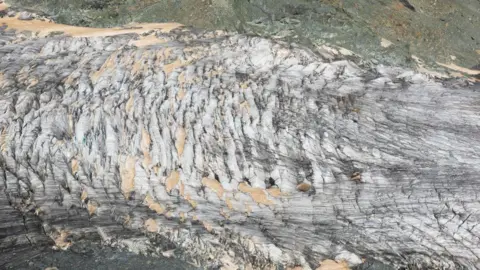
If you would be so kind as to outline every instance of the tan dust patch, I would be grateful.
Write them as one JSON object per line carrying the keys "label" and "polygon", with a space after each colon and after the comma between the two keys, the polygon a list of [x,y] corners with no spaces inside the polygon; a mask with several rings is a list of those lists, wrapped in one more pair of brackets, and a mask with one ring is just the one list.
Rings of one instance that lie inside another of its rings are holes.
{"label": "tan dust patch", "polygon": [[268,192],[270,196],[277,198],[287,195],[286,193],[282,193],[280,189],[276,187],[272,187],[272,188],[267,189],[267,193]]}
{"label": "tan dust patch", "polygon": [[480,49],[475,51],[477,52],[476,53],[480,55]]}
{"label": "tan dust patch", "polygon": [[155,200],[149,195],[151,194],[147,194],[147,195],[144,202],[149,208],[150,209],[154,211],[158,214],[163,214],[165,210],[164,209],[159,203],[155,202]]}
{"label": "tan dust patch", "polygon": [[229,215],[227,212],[226,213],[222,207],[220,210],[220,215],[224,217],[224,218],[228,220],[230,216]]}
{"label": "tan dust patch", "polygon": [[119,50],[110,55],[100,68],[91,75],[91,79],[93,83],[96,83],[101,76],[103,74],[114,69],[116,66],[116,60],[121,51]]}
{"label": "tan dust patch", "polygon": [[321,262],[320,265],[316,270],[348,270],[350,269],[347,262],[343,261],[337,262],[333,260],[325,260]]}
{"label": "tan dust patch", "polygon": [[167,59],[170,57],[172,50],[172,48],[170,47],[165,48],[162,52],[161,50],[162,56],[164,56],[166,60]]}
{"label": "tan dust patch", "polygon": [[150,51],[146,51],[144,52],[143,52],[139,60],[135,60],[132,67],[131,71],[131,75],[134,76],[138,74],[144,74],[146,73],[148,69],[148,65],[144,64],[149,62],[148,61],[151,57],[151,53]]}
{"label": "tan dust patch", "polygon": [[129,113],[133,107],[134,103],[134,94],[132,91],[130,94],[130,97],[126,104],[125,109],[127,113]]}
{"label": "tan dust patch", "polygon": [[5,3],[0,3],[0,11],[2,11],[7,10],[9,6]]}
{"label": "tan dust patch", "polygon": [[164,71],[167,77],[177,68],[181,67],[185,65],[185,63],[179,59],[176,60],[168,64],[165,64],[163,68]]}
{"label": "tan dust patch", "polygon": [[180,194],[183,198],[184,194],[185,186],[183,182],[181,181],[180,180],[179,189]]}
{"label": "tan dust patch", "polygon": [[121,189],[125,197],[125,198],[129,198],[132,191],[134,191],[135,185],[134,186],[135,170],[135,166],[136,158],[132,156],[128,156],[124,164],[121,164],[120,169],[121,178],[122,182],[121,185]]}
{"label": "tan dust patch", "polygon": [[131,40],[129,43],[130,46],[133,45],[140,48],[158,44],[160,44],[168,42],[168,40],[161,38],[159,38],[154,35],[149,35],[147,36],[142,36],[137,40]]}
{"label": "tan dust patch", "polygon": [[273,205],[275,203],[274,202],[268,199],[265,190],[264,190],[260,188],[254,188],[243,182],[238,185],[238,188],[241,192],[248,193],[255,202],[259,204],[269,205]]}
{"label": "tan dust patch", "polygon": [[227,197],[225,200],[225,202],[227,206],[230,210],[233,210],[233,205],[230,198]]}
{"label": "tan dust patch", "polygon": [[158,177],[158,173],[160,168],[159,166],[155,166],[154,165],[153,170],[156,176],[157,175]]}
{"label": "tan dust patch", "polygon": [[77,159],[72,159],[71,164],[71,168],[73,176],[74,175],[78,172],[79,168],[79,163]]}
{"label": "tan dust patch", "polygon": [[185,200],[187,200],[191,206],[191,207],[195,209],[197,206],[197,202],[192,199],[191,199],[190,195],[187,194],[185,197]]}
{"label": "tan dust patch", "polygon": [[224,189],[220,182],[217,181],[217,180],[205,177],[203,178],[202,179],[202,185],[207,187],[215,191],[219,199],[222,199],[224,193]]}
{"label": "tan dust patch", "polygon": [[181,87],[177,94],[177,98],[178,100],[182,100],[185,96],[186,94],[184,89],[182,88]]}
{"label": "tan dust patch", "polygon": [[249,101],[245,101],[241,103],[240,102],[240,107],[241,109],[245,109],[249,115],[250,113],[250,106],[248,102]]}
{"label": "tan dust patch", "polygon": [[7,131],[7,129],[8,128],[4,127],[0,135],[0,150],[3,152],[5,152],[8,144]]}
{"label": "tan dust patch", "polygon": [[459,78],[465,77],[465,74],[464,74],[460,72],[450,72],[450,74],[452,77]]}
{"label": "tan dust patch", "polygon": [[150,150],[151,139],[149,134],[147,130],[144,128],[142,128],[141,151],[142,150],[144,156],[143,167],[146,168],[151,164],[151,158],[149,150]]}
{"label": "tan dust patch", "polygon": [[37,78],[30,78],[28,81],[30,82],[28,86],[27,85],[27,90],[36,85],[40,82],[39,81]]}
{"label": "tan dust patch", "polygon": [[204,221],[202,222],[204,227],[208,232],[212,232],[213,228],[212,225],[207,222]]}
{"label": "tan dust patch", "polygon": [[126,214],[123,218],[124,220],[123,224],[128,226],[129,224],[130,226],[131,220],[132,222],[131,216],[127,214],[127,216]]}
{"label": "tan dust patch", "polygon": [[180,222],[185,222],[186,218],[186,214],[184,212],[180,212],[179,215]]}
{"label": "tan dust patch", "polygon": [[179,172],[175,170],[168,176],[165,182],[166,187],[166,191],[169,192],[174,188],[176,187],[179,181],[180,177],[180,176]]}
{"label": "tan dust patch", "polygon": [[61,249],[64,250],[68,249],[72,244],[71,242],[67,240],[68,236],[70,235],[67,231],[63,230],[54,237],[53,238],[56,247]]}
{"label": "tan dust patch", "polygon": [[17,17],[5,17],[0,19],[0,24],[6,24],[9,29],[13,29],[21,31],[27,31],[38,32],[39,37],[44,37],[53,32],[63,32],[68,35],[76,37],[89,37],[110,36],[133,33],[140,34],[153,30],[159,30],[162,32],[169,32],[183,25],[176,23],[156,23],[134,24],[130,24],[125,28],[93,28],[72,26],[37,20],[18,20]]}
{"label": "tan dust patch", "polygon": [[170,211],[169,211],[165,213],[165,217],[170,218],[174,217],[173,216],[173,213]]}
{"label": "tan dust patch", "polygon": [[98,208],[98,203],[95,202],[91,200],[90,199],[87,205],[87,209],[89,213],[90,217],[91,216],[95,213]]}
{"label": "tan dust patch", "polygon": [[82,202],[83,202],[88,198],[88,194],[86,190],[83,190],[81,194],[81,198],[80,196]]}
{"label": "tan dust patch", "polygon": [[417,66],[417,71],[437,78],[449,78],[449,76],[445,74],[443,74],[439,72],[429,70],[426,68],[425,67],[424,61],[418,57],[414,55],[411,55],[411,58],[416,62]]}
{"label": "tan dust patch", "polygon": [[296,186],[298,187],[296,187],[298,191],[305,192],[309,191],[311,187],[311,185],[307,183],[302,183],[298,185]]}
{"label": "tan dust patch", "polygon": [[464,68],[452,63],[450,64],[446,64],[438,62],[435,62],[439,65],[450,69],[464,73],[470,75],[478,75],[480,74],[480,70],[475,70]]}
{"label": "tan dust patch", "polygon": [[178,78],[178,83],[182,86],[184,85],[185,81],[185,74],[183,70],[179,75]]}
{"label": "tan dust patch", "polygon": [[178,80],[179,87],[180,89],[177,94],[177,99],[179,100],[181,100],[185,97],[186,93],[185,88],[184,90],[185,78],[185,73],[182,71],[179,75],[177,80]]}
{"label": "tan dust patch", "polygon": [[384,38],[381,38],[381,45],[382,47],[387,48],[393,45],[394,44],[390,41]]}
{"label": "tan dust patch", "polygon": [[71,114],[68,115],[69,132],[70,136],[72,136],[74,131],[73,115]]}
{"label": "tan dust patch", "polygon": [[186,132],[184,128],[182,127],[181,127],[177,129],[176,136],[176,141],[175,145],[177,150],[178,156],[182,156],[184,150],[184,146],[186,137]]}
{"label": "tan dust patch", "polygon": [[157,222],[154,219],[150,218],[145,221],[145,227],[147,231],[152,232],[157,232],[158,230],[158,226]]}
{"label": "tan dust patch", "polygon": [[250,205],[246,203],[245,204],[245,213],[248,215],[250,215],[252,212],[253,211]]}

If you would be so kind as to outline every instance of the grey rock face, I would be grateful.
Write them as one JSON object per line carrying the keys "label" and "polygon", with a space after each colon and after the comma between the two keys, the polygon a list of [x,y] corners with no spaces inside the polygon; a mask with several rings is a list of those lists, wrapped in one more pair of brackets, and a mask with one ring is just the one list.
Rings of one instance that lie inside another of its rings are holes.
{"label": "grey rock face", "polygon": [[[66,249],[78,239],[100,239],[105,242],[139,251],[161,254],[175,247],[182,251],[182,256],[205,266],[243,267],[296,266],[315,269],[323,259],[347,260],[352,266],[364,257],[399,266],[453,268],[461,266],[473,269],[479,267],[479,205],[480,182],[479,87],[458,82],[440,82],[401,68],[379,66],[372,70],[366,70],[347,60],[325,60],[308,50],[259,38],[208,32],[197,33],[180,30],[161,35],[165,43],[142,47],[127,45],[132,35],[89,38],[56,37],[10,42],[0,47],[0,189],[0,248],[6,250],[32,244],[47,244]],[[1,40],[14,40],[14,33],[1,31]]]}
{"label": "grey rock face", "polygon": [[20,12],[18,18],[20,20],[32,20],[33,18],[33,14],[29,12],[23,11],[24,12]]}

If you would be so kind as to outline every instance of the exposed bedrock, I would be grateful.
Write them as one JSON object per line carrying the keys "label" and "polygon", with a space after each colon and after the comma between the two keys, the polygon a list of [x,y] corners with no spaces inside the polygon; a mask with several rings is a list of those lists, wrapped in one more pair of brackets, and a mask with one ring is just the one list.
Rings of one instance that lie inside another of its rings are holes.
{"label": "exposed bedrock", "polygon": [[411,265],[449,269],[479,267],[480,207],[480,87],[459,81],[434,81],[421,74],[399,68],[379,66],[373,69],[362,68],[349,61],[331,58],[292,45],[276,43],[266,39],[213,32],[174,31],[169,34],[156,33],[163,41],[153,45],[138,47],[129,42],[135,35],[87,38],[60,36],[20,40],[15,33],[2,30],[0,49],[0,248],[5,251],[30,245],[52,245],[64,249],[83,239],[96,239],[160,253],[175,247],[182,251],[182,256],[203,266],[223,266],[227,268],[298,266],[315,269],[326,259],[344,260],[352,266],[366,259],[376,259],[399,267]]}

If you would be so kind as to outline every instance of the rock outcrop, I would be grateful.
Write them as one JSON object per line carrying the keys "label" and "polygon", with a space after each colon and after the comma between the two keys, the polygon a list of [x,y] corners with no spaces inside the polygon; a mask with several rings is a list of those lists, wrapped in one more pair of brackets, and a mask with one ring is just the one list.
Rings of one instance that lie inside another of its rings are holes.
{"label": "rock outcrop", "polygon": [[31,38],[3,27],[0,31],[0,245],[2,261],[12,255],[9,251],[32,245],[51,245],[63,250],[82,240],[100,240],[115,245],[157,254],[176,248],[184,258],[203,266],[222,266],[228,269],[296,266],[325,269],[335,261],[344,268],[371,258],[400,267],[407,266],[446,268],[465,267],[472,269],[480,267],[479,229],[480,159],[480,87],[461,81],[436,81],[424,75],[400,68],[380,66],[366,68],[344,59],[337,59],[328,52],[314,52],[297,46],[254,37],[218,32],[203,32],[180,28],[167,33],[158,31],[147,36],[134,33],[107,37],[72,37],[57,35]]}

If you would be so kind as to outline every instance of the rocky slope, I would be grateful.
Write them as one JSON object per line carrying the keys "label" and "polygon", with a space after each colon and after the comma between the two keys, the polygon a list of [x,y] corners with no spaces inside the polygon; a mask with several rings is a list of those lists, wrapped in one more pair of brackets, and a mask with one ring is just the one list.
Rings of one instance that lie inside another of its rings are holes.
{"label": "rocky slope", "polygon": [[480,2],[476,0],[292,0],[128,0],[7,0],[14,9],[35,11],[51,16],[58,22],[76,25],[101,27],[122,25],[131,22],[168,22],[173,21],[204,29],[227,29],[303,44],[312,48],[323,45],[343,47],[366,59],[379,63],[413,68],[417,66],[416,57],[421,58],[426,66],[441,73],[452,72],[456,77],[461,74],[436,63],[451,64],[471,69],[480,63]]}

